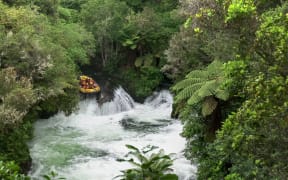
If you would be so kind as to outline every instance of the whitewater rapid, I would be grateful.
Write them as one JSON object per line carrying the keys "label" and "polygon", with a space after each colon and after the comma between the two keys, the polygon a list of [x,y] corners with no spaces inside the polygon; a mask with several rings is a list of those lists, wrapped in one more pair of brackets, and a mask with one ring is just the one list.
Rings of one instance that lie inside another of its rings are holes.
{"label": "whitewater rapid", "polygon": [[130,144],[139,148],[149,145],[159,146],[159,149],[164,149],[166,153],[175,153],[175,159],[173,167],[174,171],[178,176],[180,180],[188,180],[195,179],[196,167],[183,157],[183,152],[185,145],[185,139],[179,135],[182,130],[182,126],[180,122],[170,117],[172,109],[173,98],[169,91],[165,90],[155,93],[150,97],[143,104],[137,103],[120,87],[114,91],[114,100],[100,105],[93,99],[87,99],[80,102],[78,111],[68,116],[60,113],[48,119],[37,121],[34,126],[35,130],[33,140],[29,144],[31,155],[33,162],[32,170],[30,174],[33,179],[38,179],[42,175],[52,171],[56,172],[61,176],[69,180],[110,180],[121,173],[120,171],[131,167],[131,165],[125,162],[118,162],[117,158],[123,158],[128,151],[125,145]]}

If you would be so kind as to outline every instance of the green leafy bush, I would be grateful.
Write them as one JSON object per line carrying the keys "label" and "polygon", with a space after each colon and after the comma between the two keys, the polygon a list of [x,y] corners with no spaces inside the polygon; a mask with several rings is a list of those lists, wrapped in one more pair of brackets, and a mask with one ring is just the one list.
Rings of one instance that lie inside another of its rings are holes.
{"label": "green leafy bush", "polygon": [[7,180],[29,180],[30,178],[24,175],[19,173],[20,169],[13,161],[8,162],[4,162],[0,160],[0,179]]}
{"label": "green leafy bush", "polygon": [[232,0],[232,3],[229,5],[227,14],[226,21],[235,20],[237,18],[247,18],[247,16],[249,16],[254,15],[252,14],[256,12],[256,6],[255,6],[253,1],[251,0]]}
{"label": "green leafy bush", "polygon": [[[171,174],[172,170],[170,167],[172,166],[173,162],[171,158],[171,154],[169,155],[165,155],[163,150],[161,150],[157,153],[152,153],[151,155],[147,155],[156,148],[158,147],[153,146],[147,146],[141,150],[131,145],[126,145],[126,147],[131,151],[125,156],[129,159],[119,159],[119,161],[124,161],[128,162],[134,166],[136,167],[122,171],[122,175],[115,177],[119,177],[123,180],[133,180],[137,179],[138,180],[178,180],[178,178],[176,174]],[[128,157],[132,156],[132,158]]]}
{"label": "green leafy bush", "polygon": [[286,93],[288,89],[287,70],[288,66],[287,59],[287,37],[287,17],[288,3],[286,2],[280,7],[268,11],[262,14],[261,19],[261,23],[257,31],[253,53],[247,53],[244,61],[227,62],[226,67],[226,74],[233,78],[227,84],[232,90],[234,95],[240,95],[242,99],[237,103],[241,102],[241,106],[236,111],[232,111],[223,123],[221,128],[218,132],[215,141],[207,145],[205,149],[206,155],[201,157],[198,172],[198,179],[205,179],[286,179],[288,170],[287,161],[288,154],[287,147],[288,126],[287,119],[287,104],[288,98]]}
{"label": "green leafy bush", "polygon": [[[31,160],[28,147],[26,142],[31,138],[32,128],[32,123],[36,118],[38,111],[52,111],[56,112],[62,110],[69,114],[73,110],[79,99],[77,75],[77,64],[84,64],[88,62],[94,48],[93,36],[89,33],[80,24],[65,23],[56,18],[51,22],[47,16],[38,12],[34,6],[7,6],[1,0],[0,5],[0,65],[0,149],[1,159],[8,161],[14,160],[15,163],[21,167],[22,172],[28,173],[31,164]],[[52,9],[56,10],[57,2],[47,1],[51,6]],[[49,9],[51,7],[47,7],[47,14]],[[29,116],[33,113],[33,117]],[[42,3],[38,0],[37,3]],[[40,4],[45,6],[45,3]]]}
{"label": "green leafy bush", "polygon": [[162,74],[158,68],[151,66],[147,67],[144,66],[140,68],[140,71],[133,70],[129,70],[122,72],[122,77],[125,79],[126,85],[131,92],[134,92],[133,95],[138,100],[142,100],[148,96],[151,95],[154,90],[158,87],[160,83],[163,79],[163,75]]}

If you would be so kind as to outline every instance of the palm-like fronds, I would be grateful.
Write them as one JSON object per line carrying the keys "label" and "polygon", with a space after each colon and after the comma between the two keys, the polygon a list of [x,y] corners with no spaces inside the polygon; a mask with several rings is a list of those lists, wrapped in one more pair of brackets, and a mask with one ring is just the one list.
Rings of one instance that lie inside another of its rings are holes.
{"label": "palm-like fronds", "polygon": [[187,102],[189,105],[193,105],[200,102],[201,101],[206,97],[215,95],[215,92],[218,86],[218,82],[215,80],[211,80],[203,83],[202,85],[198,90],[194,91],[193,95],[189,98]]}
{"label": "palm-like fronds", "polygon": [[228,90],[221,87],[225,79],[224,74],[222,71],[222,62],[218,61],[213,61],[207,68],[203,70],[196,70],[192,71],[187,75],[185,79],[177,83],[172,89],[172,90],[176,92],[175,101],[176,103],[186,99],[188,105],[193,105],[203,101],[202,112],[203,116],[207,116],[207,115],[211,114],[218,104],[214,97],[223,100],[227,100],[229,96]]}
{"label": "palm-like fronds", "polygon": [[187,78],[189,79],[185,79],[181,81],[178,83],[173,87],[172,88],[173,91],[177,91],[182,89],[192,84],[198,83],[202,83],[203,81],[203,79],[201,78]]}
{"label": "palm-like fronds", "polygon": [[187,76],[186,74],[186,78],[198,78],[203,79],[207,77],[209,76],[207,75],[209,75],[207,71],[203,70],[193,70],[195,71],[191,71]]}
{"label": "palm-like fronds", "polygon": [[193,97],[194,92],[199,90],[199,87],[200,89],[203,85],[203,83],[197,83],[189,85],[187,87],[182,89],[177,95],[175,98],[176,102],[178,102],[185,99],[190,98],[192,95]]}
{"label": "palm-like fronds", "polygon": [[217,89],[216,93],[215,94],[216,97],[220,99],[225,101],[228,100],[229,96],[229,91],[226,89]]}
{"label": "palm-like fronds", "polygon": [[129,159],[120,159],[117,161],[124,161],[128,162],[134,166],[134,168],[128,169],[120,172],[124,173],[112,179],[121,178],[121,180],[128,180],[145,179],[150,180],[159,179],[174,180],[178,180],[178,176],[177,175],[172,173],[173,170],[170,168],[173,164],[173,159],[171,158],[172,154],[170,154],[166,155],[163,150],[158,151],[160,152],[154,153],[148,153],[158,147],[152,146],[148,146],[144,148],[146,150],[140,150],[137,148],[131,145],[126,145],[126,147],[131,151],[125,156]]}

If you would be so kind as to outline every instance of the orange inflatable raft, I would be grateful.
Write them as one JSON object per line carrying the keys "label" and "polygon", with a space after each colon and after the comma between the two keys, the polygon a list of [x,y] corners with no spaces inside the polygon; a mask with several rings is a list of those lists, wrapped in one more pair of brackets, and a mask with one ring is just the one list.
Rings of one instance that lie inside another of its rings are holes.
{"label": "orange inflatable raft", "polygon": [[101,91],[100,86],[90,77],[83,75],[81,76],[80,77],[80,92],[86,94],[97,93]]}

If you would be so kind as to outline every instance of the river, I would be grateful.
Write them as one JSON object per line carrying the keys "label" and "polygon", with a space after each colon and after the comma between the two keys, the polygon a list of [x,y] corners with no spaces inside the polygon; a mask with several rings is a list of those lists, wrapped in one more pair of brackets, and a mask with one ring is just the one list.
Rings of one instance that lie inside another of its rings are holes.
{"label": "river", "polygon": [[128,151],[124,144],[130,144],[139,148],[145,147],[147,145],[153,145],[165,150],[165,153],[175,153],[174,158],[176,158],[172,167],[181,180],[190,180],[195,179],[195,175],[197,168],[184,158],[183,154],[183,150],[185,146],[185,139],[180,136],[182,126],[179,120],[173,119],[170,116],[172,110],[173,96],[166,90],[156,92],[142,104],[136,102],[120,87],[114,91],[114,99],[101,105],[98,104],[95,99],[90,99],[82,100],[79,105],[79,110],[69,116],[60,113],[48,119],[40,120],[35,123],[34,138],[29,144],[31,155],[33,161],[32,170],[29,175],[34,179],[38,179],[42,175],[51,171],[55,171],[61,176],[69,180],[110,180],[114,177],[121,174],[120,171],[131,167],[131,165],[125,162],[118,162],[117,158],[123,158]]}

